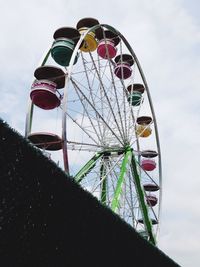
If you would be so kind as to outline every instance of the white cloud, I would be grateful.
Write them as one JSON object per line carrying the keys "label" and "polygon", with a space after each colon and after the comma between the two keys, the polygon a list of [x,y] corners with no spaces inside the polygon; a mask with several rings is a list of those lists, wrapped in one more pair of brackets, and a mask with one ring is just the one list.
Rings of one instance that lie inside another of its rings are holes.
{"label": "white cloud", "polygon": [[[200,233],[198,222],[200,218],[198,205],[199,201],[198,189],[200,185],[198,174],[199,168],[199,138],[200,126],[199,111],[200,95],[199,84],[200,76],[199,45],[200,39],[199,18],[194,16],[194,10],[199,8],[199,4],[193,0],[185,5],[185,1],[178,0],[162,1],[157,0],[149,1],[145,0],[139,1],[128,0],[123,3],[119,1],[100,1],[95,3],[91,0],[87,1],[64,1],[60,0],[55,2],[45,0],[35,1],[27,1],[23,0],[15,2],[8,0],[1,6],[1,21],[3,26],[1,30],[0,59],[2,67],[0,75],[1,94],[0,109],[0,116],[7,119],[10,124],[22,133],[24,132],[25,116],[30,87],[34,71],[40,59],[47,47],[51,44],[54,31],[58,28],[64,26],[75,26],[77,21],[84,16],[96,17],[100,22],[112,25],[118,29],[127,39],[135,51],[140,61],[146,76],[150,89],[156,114],[160,136],[163,164],[163,213],[159,243],[162,249],[183,266],[198,266],[198,252],[200,248],[198,237]],[[71,161],[77,161],[77,156],[71,154]]]}

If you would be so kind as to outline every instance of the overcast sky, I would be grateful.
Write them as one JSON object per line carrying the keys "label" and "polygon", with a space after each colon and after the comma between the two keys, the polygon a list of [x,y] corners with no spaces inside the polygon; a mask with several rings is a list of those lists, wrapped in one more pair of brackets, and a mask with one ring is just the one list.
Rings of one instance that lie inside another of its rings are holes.
{"label": "overcast sky", "polygon": [[6,1],[0,0],[0,8],[1,12],[0,21],[1,28],[0,59],[1,68],[0,75],[0,116],[24,135],[25,116],[27,109],[27,102],[33,77],[33,73],[47,47],[51,44],[54,31],[58,28],[64,26],[75,26],[78,20],[84,17],[96,17],[101,23],[110,24],[120,31],[128,40],[140,61],[149,86],[157,119],[161,145],[163,172],[163,195],[160,237],[158,246],[167,254],[181,265],[189,267],[200,267],[199,255],[200,249],[200,229],[199,225],[200,217],[200,179],[199,175],[200,159],[199,151],[200,145],[200,77],[199,73],[200,67],[200,20],[199,16],[200,4],[197,0],[170,0],[166,1],[156,0],[109,0],[96,1],[92,0],[58,0],[54,1],[42,0],[30,0]]}

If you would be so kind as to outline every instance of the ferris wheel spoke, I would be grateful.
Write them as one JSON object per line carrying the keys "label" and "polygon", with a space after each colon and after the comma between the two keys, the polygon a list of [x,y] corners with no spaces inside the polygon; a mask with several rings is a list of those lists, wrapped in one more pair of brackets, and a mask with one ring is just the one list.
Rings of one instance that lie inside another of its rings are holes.
{"label": "ferris wheel spoke", "polygon": [[128,110],[129,104],[127,108],[127,98],[123,89],[122,88],[123,94],[123,102],[122,100],[123,104],[122,103],[123,107],[122,110],[123,108],[124,121],[124,125],[126,133],[126,138],[129,142],[130,138],[129,131],[130,124],[128,125],[126,124],[130,123],[130,119],[128,111],[130,110]]}
{"label": "ferris wheel spoke", "polygon": [[109,98],[105,89],[105,87],[102,81],[101,77],[99,73],[95,62],[94,62],[92,54],[90,53],[91,58],[93,61],[94,67],[96,72],[99,79],[100,84],[102,88],[106,99],[111,112],[114,120],[116,124],[116,125],[118,128],[119,133],[123,141],[124,141],[124,137],[122,131],[121,132],[121,127],[119,127],[118,122],[116,118],[115,113],[112,106],[111,105]]}
{"label": "ferris wheel spoke", "polygon": [[[114,91],[116,103],[119,116],[119,118],[123,134],[125,141],[127,138],[127,133],[125,132],[126,126],[127,125],[125,125],[125,129],[124,130],[124,126],[123,124],[121,111],[119,103],[119,101],[117,93],[117,89],[115,83],[114,77],[111,65],[111,61],[109,59],[109,69],[110,71],[112,84]],[[125,124],[126,124],[126,120],[125,115],[124,117],[125,118],[124,120]],[[123,102],[124,104],[125,107],[125,103],[126,103],[125,101]],[[125,109],[124,112],[124,116],[126,113],[125,114]]]}
{"label": "ferris wheel spoke", "polygon": [[[88,110],[83,101],[81,97],[79,92],[76,87],[74,87],[77,94],[80,100],[81,105],[82,104],[84,111],[87,115],[88,120],[89,118],[90,124],[92,127],[95,133],[97,138],[98,138],[99,142],[102,143],[102,137],[100,138],[95,126],[92,119],[91,118],[91,117],[88,112]],[[99,125],[98,121],[97,119],[98,127]],[[99,128],[100,134],[101,136],[101,132]]]}
{"label": "ferris wheel spoke", "polygon": [[[104,91],[102,87],[100,81],[99,83],[98,89],[99,91],[100,96],[100,100],[101,106],[100,104],[101,112],[102,116],[107,120],[110,126],[112,124],[111,117],[110,109],[107,103],[107,101],[105,101],[105,96]],[[106,65],[101,65],[101,61],[103,61],[98,58],[99,60],[97,62],[97,68],[99,73],[99,77],[100,76],[102,80],[104,76],[105,78],[105,73],[108,65],[108,61],[104,64]],[[106,140],[107,130],[107,129],[106,125],[103,125],[103,132],[104,140]],[[91,54],[90,57],[91,59]],[[106,84],[105,86],[107,86]],[[96,72],[95,73],[96,75]]]}
{"label": "ferris wheel spoke", "polygon": [[[121,157],[111,166],[108,167],[110,168],[103,169],[104,166],[105,168],[105,164],[103,167],[101,164],[100,169],[102,168],[102,173],[102,177],[96,186],[94,190],[96,190],[102,182],[104,182],[105,179],[111,175],[113,171],[119,163],[121,161]],[[110,160],[107,160],[105,155],[104,157],[103,155],[102,160],[102,162],[107,163],[108,163],[109,166],[109,164]],[[107,171],[105,170],[108,169]],[[114,186],[113,189],[114,191]]]}
{"label": "ferris wheel spoke", "polygon": [[[127,139],[129,136],[129,141],[130,139],[130,134],[129,130],[131,129],[130,125],[131,121],[133,124],[135,121],[135,120],[131,104],[131,101],[128,105],[128,110],[127,107],[127,103],[128,95],[126,87],[123,79],[120,79],[120,82],[122,87],[123,97],[122,106],[123,106],[122,108],[124,112],[124,116],[125,120],[124,120],[126,132],[127,134]],[[122,50],[122,42],[120,42],[120,51],[121,55],[123,53]],[[132,120],[130,116],[130,114],[128,117],[127,110],[129,111],[129,115],[131,112]],[[129,123],[129,128],[127,125],[127,120]],[[127,118],[129,119],[126,119]]]}
{"label": "ferris wheel spoke", "polygon": [[[124,111],[125,125],[126,130],[127,128],[127,135],[129,138],[129,142],[131,139],[132,134],[131,131],[135,132],[135,128],[136,116],[134,114],[133,109],[131,103],[128,103],[128,105],[126,105],[128,96],[128,93],[124,82],[121,78],[120,81],[120,83],[122,88],[123,96],[122,107]],[[138,146],[138,151],[139,149],[139,144],[137,144]],[[127,124],[127,120],[128,122],[128,127]]]}
{"label": "ferris wheel spoke", "polygon": [[[127,201],[127,202],[129,206],[132,217],[132,222],[134,226],[134,221],[136,221],[136,218],[134,212],[135,205],[133,199],[135,198],[137,203],[136,195],[134,198],[133,194],[134,190],[134,187],[132,185],[132,178],[130,173],[129,173],[128,178],[129,194],[130,201]],[[130,170],[128,171],[130,172]]]}
{"label": "ferris wheel spoke", "polygon": [[130,213],[131,214],[131,218],[132,222],[131,222],[133,226],[135,224],[136,216],[135,218],[134,210],[135,206],[134,206],[132,201],[133,201],[132,197],[130,200],[126,197],[128,196],[125,196],[127,205],[128,205],[128,210]]}
{"label": "ferris wheel spoke", "polygon": [[114,136],[115,136],[118,141],[123,145],[122,141],[119,138],[109,125],[102,116],[91,102],[83,92],[73,80],[72,78],[71,80],[73,84],[77,89],[83,96],[85,99],[95,111],[98,115],[99,117],[107,127],[113,135]]}
{"label": "ferris wheel spoke", "polygon": [[80,125],[78,121],[73,118],[68,112],[66,112],[66,116],[68,116],[81,130],[92,140],[93,140],[96,145],[98,145],[98,142],[87,132],[89,131],[84,130],[86,129],[81,126],[83,125]]}
{"label": "ferris wheel spoke", "polygon": [[[120,90],[116,87],[115,81],[112,68],[113,67],[113,63],[112,60],[108,60],[107,62],[107,66],[106,64],[105,67],[104,71],[100,73],[100,70],[99,72],[99,76],[100,74],[102,80],[104,76],[105,76],[109,82],[109,86],[105,87],[106,91],[108,91],[109,89],[110,97],[108,95],[107,99],[110,98],[112,98],[113,103],[114,101],[113,107],[112,105],[113,110],[117,109],[116,112],[119,116],[119,126],[121,123],[121,127],[123,134],[123,136],[126,137],[125,129],[124,128],[123,121],[122,117],[121,110],[119,103]],[[111,77],[108,77],[108,75],[106,75],[105,71],[108,66],[109,66],[109,72]],[[111,113],[112,115],[112,111],[110,108],[110,113],[107,118],[110,118]],[[125,119],[123,120],[126,121]],[[125,116],[123,117],[125,118]],[[110,104],[110,101],[109,102]]]}
{"label": "ferris wheel spoke", "polygon": [[135,225],[135,221],[137,220],[135,212],[136,208],[137,210],[138,204],[137,197],[135,193],[134,199],[130,199],[129,196],[129,192],[127,182],[126,184],[124,179],[124,182],[122,186],[122,190],[119,198],[118,213],[123,212],[121,215],[127,222],[132,223],[132,225]]}
{"label": "ferris wheel spoke", "polygon": [[68,148],[69,149],[73,150],[77,150],[81,151],[79,150],[90,151],[95,151],[99,150],[99,151],[104,149],[104,147],[100,145],[98,145],[91,143],[78,142],[67,140]]}
{"label": "ferris wheel spoke", "polygon": [[[92,84],[91,86],[88,74],[87,69],[82,53],[81,53],[83,64],[85,72],[86,78],[88,85],[90,93],[91,101],[94,106],[95,106],[95,103],[92,90]],[[102,143],[103,137],[101,127],[97,114],[95,112],[96,118],[96,119],[98,126],[99,133],[101,137],[100,143],[101,141]],[[97,131],[96,133],[98,137]],[[95,130],[96,131],[96,128]]]}
{"label": "ferris wheel spoke", "polygon": [[[115,128],[115,123],[114,125],[111,119],[110,109],[106,118],[106,120],[109,124],[110,125]],[[105,127],[101,126],[104,128],[104,138],[105,140],[105,136],[107,127]],[[105,108],[100,111],[103,111],[101,112],[106,111],[106,109],[110,108],[108,107]],[[95,98],[95,102],[94,100],[93,103],[96,102],[97,102]],[[103,101],[99,101],[102,103],[103,103]],[[95,107],[96,109],[96,106]],[[105,115],[104,116],[105,118]]]}

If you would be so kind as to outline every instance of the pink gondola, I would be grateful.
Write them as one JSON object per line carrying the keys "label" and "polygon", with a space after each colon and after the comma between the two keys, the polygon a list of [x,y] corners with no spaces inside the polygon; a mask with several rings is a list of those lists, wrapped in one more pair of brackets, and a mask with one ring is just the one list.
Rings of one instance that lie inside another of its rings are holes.
{"label": "pink gondola", "polygon": [[56,84],[53,82],[46,80],[39,80],[41,81],[36,81],[32,86],[30,96],[34,104],[39,107],[45,110],[48,110],[53,109],[59,106],[60,104],[60,100],[56,94]]}
{"label": "pink gondola", "polygon": [[62,69],[52,66],[44,66],[40,67],[35,70],[34,75],[36,79],[33,84],[31,88],[30,98],[35,105],[45,110],[50,110],[55,108],[59,106],[61,102],[61,98],[58,94],[57,89],[62,89],[65,85],[65,78],[66,74],[64,73]]}
{"label": "pink gondola", "polygon": [[114,71],[115,75],[119,78],[121,79],[125,79],[129,78],[132,74],[132,69],[131,67],[134,63],[133,57],[131,55],[125,54],[121,54],[123,55],[118,55],[115,59],[116,67],[115,65]]}
{"label": "pink gondola", "polygon": [[141,162],[141,166],[143,170],[148,171],[153,171],[156,167],[156,162],[154,160],[150,159],[143,159]]}
{"label": "pink gondola", "polygon": [[154,195],[148,195],[147,197],[146,195],[146,200],[148,205],[154,207],[158,202],[158,200],[156,196]]}
{"label": "pink gondola", "polygon": [[104,31],[100,28],[96,31],[96,35],[99,41],[98,47],[97,48],[97,52],[100,57],[104,59],[111,59],[115,57],[117,53],[117,49],[116,47],[120,41],[120,38],[114,33],[108,30]]}

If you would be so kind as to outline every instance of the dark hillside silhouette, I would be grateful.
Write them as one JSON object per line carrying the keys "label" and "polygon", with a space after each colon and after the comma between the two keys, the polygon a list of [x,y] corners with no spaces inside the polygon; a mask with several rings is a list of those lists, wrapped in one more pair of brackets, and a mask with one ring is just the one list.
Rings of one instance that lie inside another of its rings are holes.
{"label": "dark hillside silhouette", "polygon": [[0,266],[3,267],[64,267],[71,266],[75,267],[104,266],[109,267],[113,266],[118,267],[136,266],[143,267],[159,267],[163,266],[172,267],[178,266],[176,263],[157,248],[153,246],[141,237],[127,224],[105,207],[104,207],[92,196],[88,193],[84,191],[53,162],[48,160],[41,152],[30,144],[20,135],[13,130],[4,122],[0,120]]}

